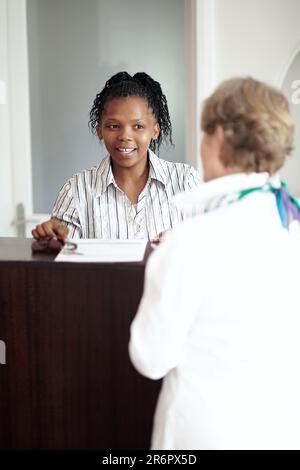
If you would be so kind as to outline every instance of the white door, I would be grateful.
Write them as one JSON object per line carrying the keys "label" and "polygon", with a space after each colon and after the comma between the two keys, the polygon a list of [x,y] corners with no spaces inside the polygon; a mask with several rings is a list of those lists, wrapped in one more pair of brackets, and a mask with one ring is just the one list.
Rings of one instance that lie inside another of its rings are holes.
{"label": "white door", "polygon": [[[145,71],[161,82],[169,103],[173,124],[175,147],[162,156],[168,160],[185,161],[185,110],[187,82],[184,60],[184,2],[180,0],[90,0],[86,2],[79,0],[0,0],[0,39],[4,45],[0,49],[0,79],[5,83],[7,91],[6,104],[1,105],[0,141],[1,159],[0,236],[30,236],[30,232],[35,224],[48,218],[57,193],[64,182],[73,174],[99,162],[105,152],[96,138],[88,132],[88,116],[94,98],[109,77],[118,71],[126,70],[130,73]],[[124,28],[124,24],[131,24],[134,17],[134,27]]]}
{"label": "white door", "polygon": [[0,124],[1,177],[1,193],[0,236],[23,236],[28,235],[35,224],[48,217],[48,213],[42,214],[33,214],[31,175],[31,150],[30,127],[29,92],[27,46],[26,0],[0,0],[0,80],[2,80],[2,88],[4,92],[0,106],[1,119]]}

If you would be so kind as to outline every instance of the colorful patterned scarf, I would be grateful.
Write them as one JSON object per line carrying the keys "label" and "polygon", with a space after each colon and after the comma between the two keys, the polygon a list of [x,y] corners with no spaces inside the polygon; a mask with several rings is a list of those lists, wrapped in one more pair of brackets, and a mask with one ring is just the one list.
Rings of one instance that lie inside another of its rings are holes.
{"label": "colorful patterned scarf", "polygon": [[[286,184],[282,180],[280,183],[280,187],[276,187],[269,183],[259,187],[250,188],[237,192],[237,196],[235,200],[241,200],[246,196],[256,191],[270,191],[275,194],[276,199],[277,207],[282,224],[284,228],[289,229],[291,222],[295,220],[300,223],[300,204],[297,199],[292,196],[289,192]],[[229,202],[235,202],[233,200]]]}

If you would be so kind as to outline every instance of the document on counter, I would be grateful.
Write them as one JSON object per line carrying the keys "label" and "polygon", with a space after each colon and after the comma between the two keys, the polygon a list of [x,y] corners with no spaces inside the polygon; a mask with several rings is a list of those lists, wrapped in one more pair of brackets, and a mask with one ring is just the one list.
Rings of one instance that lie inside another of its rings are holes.
{"label": "document on counter", "polygon": [[68,243],[67,242],[54,260],[58,262],[133,262],[142,261],[144,258],[145,251],[148,239],[126,240],[81,239],[70,239]]}

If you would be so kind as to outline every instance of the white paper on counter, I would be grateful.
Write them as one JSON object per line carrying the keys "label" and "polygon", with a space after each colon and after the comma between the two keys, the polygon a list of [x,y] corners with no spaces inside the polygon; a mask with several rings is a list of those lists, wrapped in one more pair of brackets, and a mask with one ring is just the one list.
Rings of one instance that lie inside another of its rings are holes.
{"label": "white paper on counter", "polygon": [[114,240],[92,239],[70,239],[69,241],[77,244],[77,249],[74,251],[69,251],[66,245],[54,260],[58,262],[135,262],[143,260],[148,239],[124,240]]}

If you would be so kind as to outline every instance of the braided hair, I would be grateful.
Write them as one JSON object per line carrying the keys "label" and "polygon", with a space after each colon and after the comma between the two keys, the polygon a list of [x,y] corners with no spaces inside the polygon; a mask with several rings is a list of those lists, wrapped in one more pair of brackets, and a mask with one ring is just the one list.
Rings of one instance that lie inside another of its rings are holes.
{"label": "braided hair", "polygon": [[156,140],[151,140],[150,147],[151,150],[158,153],[161,143],[169,141],[172,146],[172,129],[166,96],[163,94],[160,83],[152,79],[148,74],[141,72],[132,76],[125,72],[120,72],[109,78],[101,92],[96,95],[90,114],[89,126],[92,132],[96,135],[98,125],[101,123],[106,103],[112,99],[133,96],[144,98],[148,103],[149,108],[151,108],[154,116],[160,127],[160,133]]}

